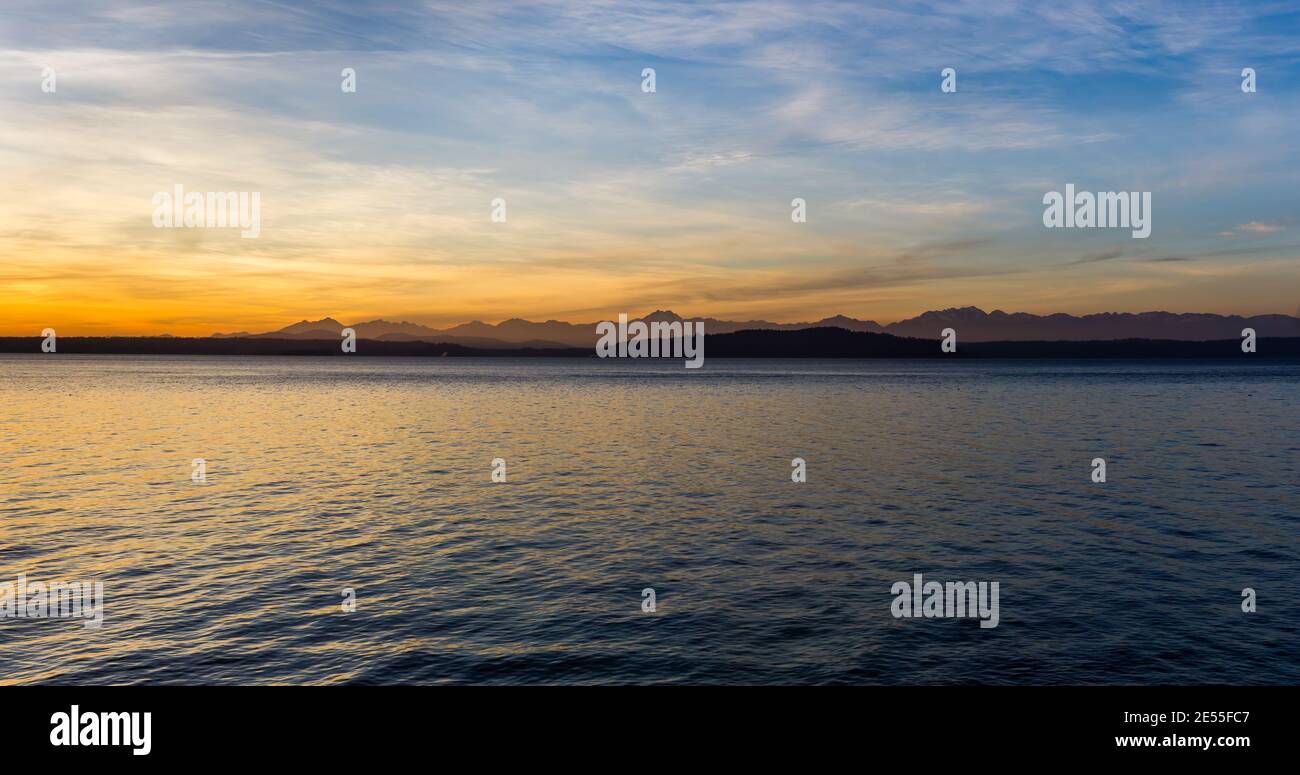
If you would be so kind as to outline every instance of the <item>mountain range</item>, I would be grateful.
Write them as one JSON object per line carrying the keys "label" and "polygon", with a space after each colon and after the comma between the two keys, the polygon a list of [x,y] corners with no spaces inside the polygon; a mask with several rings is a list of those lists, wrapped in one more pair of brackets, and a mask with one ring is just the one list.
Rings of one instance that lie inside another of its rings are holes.
{"label": "mountain range", "polygon": [[[733,321],[697,317],[683,318],[670,311],[656,311],[639,319],[648,322],[703,321],[707,335],[752,330],[787,331],[820,328],[838,328],[856,332],[881,333],[924,339],[939,339],[944,328],[954,328],[962,342],[1023,341],[1085,341],[1135,339],[1202,341],[1240,338],[1242,328],[1254,328],[1259,337],[1300,337],[1300,317],[1278,314],[1250,316],[1157,312],[1131,313],[1102,313],[1078,316],[1061,313],[1043,316],[1026,313],[986,312],[974,306],[929,312],[887,325],[840,315],[804,323],[775,323],[763,320]],[[597,339],[596,322],[578,324],[555,320],[536,322],[514,318],[496,324],[474,321],[439,330],[411,322],[393,322],[380,319],[351,324],[359,339],[400,342],[438,342],[476,348],[534,348],[593,347]],[[345,325],[330,316],[316,321],[303,320],[275,331],[260,333],[213,333],[212,338],[338,340]]]}

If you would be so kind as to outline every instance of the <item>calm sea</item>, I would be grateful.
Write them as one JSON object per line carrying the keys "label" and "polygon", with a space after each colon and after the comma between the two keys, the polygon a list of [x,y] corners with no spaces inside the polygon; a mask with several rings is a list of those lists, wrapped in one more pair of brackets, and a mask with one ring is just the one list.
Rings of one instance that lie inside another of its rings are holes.
{"label": "calm sea", "polygon": [[[104,623],[98,630],[59,619],[0,618],[0,683],[968,683],[1297,683],[1300,675],[1300,364],[1259,359],[1211,362],[708,361],[701,371],[644,361],[2,355],[0,370],[0,583],[90,580],[104,584]],[[927,580],[1000,582],[999,625],[982,629],[976,619],[897,619],[890,587],[918,573]],[[807,461],[807,483],[790,481],[795,456]],[[1090,480],[1095,457],[1107,460],[1107,482]],[[1242,612],[1242,589],[1256,590],[1258,611]],[[190,479],[196,457],[205,460],[206,484]],[[506,482],[491,481],[493,459],[505,460]],[[657,611],[642,611],[644,588],[654,588]],[[355,593],[355,611],[343,611],[345,589]]]}

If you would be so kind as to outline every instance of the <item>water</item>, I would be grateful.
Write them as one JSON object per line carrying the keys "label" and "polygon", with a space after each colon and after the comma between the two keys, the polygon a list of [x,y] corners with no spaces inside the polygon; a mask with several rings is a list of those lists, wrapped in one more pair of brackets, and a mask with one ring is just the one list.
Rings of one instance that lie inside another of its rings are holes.
{"label": "water", "polygon": [[[1300,363],[1275,361],[1189,362],[708,361],[702,371],[643,361],[1,355],[0,371],[0,580],[99,580],[105,587],[105,624],[97,631],[68,620],[0,619],[0,681],[7,683],[649,683],[1294,683],[1300,680],[1300,409]],[[1000,626],[982,630],[973,619],[894,619],[890,585],[920,572],[929,580],[1000,582]],[[808,482],[789,481],[794,456],[808,460]],[[1089,481],[1094,456],[1108,461],[1108,482]],[[190,481],[192,458],[206,459],[207,484]],[[491,460],[507,461],[507,483],[490,482]],[[1244,587],[1258,591],[1258,612],[1241,612]],[[658,612],[640,610],[644,587],[656,589]],[[343,588],[356,590],[357,611],[341,611]]]}

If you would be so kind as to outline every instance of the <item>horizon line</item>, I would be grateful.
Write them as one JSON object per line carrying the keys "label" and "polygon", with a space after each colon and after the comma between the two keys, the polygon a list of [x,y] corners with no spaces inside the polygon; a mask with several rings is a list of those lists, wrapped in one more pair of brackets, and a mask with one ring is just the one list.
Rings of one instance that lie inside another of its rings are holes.
{"label": "horizon line", "polygon": [[[1009,317],[1024,316],[1039,318],[1068,317],[1076,320],[1104,316],[1141,316],[1150,315],[1193,316],[1228,319],[1237,318],[1245,320],[1263,317],[1276,317],[1300,319],[1300,308],[1295,313],[1267,312],[1250,314],[1191,311],[1176,312],[1165,309],[1149,309],[1135,312],[1109,310],[1084,313],[1055,312],[1047,313],[1008,311],[998,308],[988,310],[976,305],[967,305],[927,309],[910,316],[887,322],[867,317],[858,317],[840,312],[814,319],[785,321],[764,317],[722,317],[714,315],[682,315],[667,307],[661,307],[637,316],[620,312],[603,320],[616,320],[620,314],[626,314],[629,321],[645,319],[657,315],[671,315],[683,321],[711,320],[730,324],[753,323],[769,323],[773,325],[815,327],[820,323],[838,318],[885,328],[913,321],[927,315],[961,312],[972,312],[986,316],[1001,315]],[[510,322],[520,322],[534,325],[559,324],[578,327],[598,325],[602,320],[578,321],[549,317],[538,319],[516,315],[491,322],[479,318],[450,324],[430,324],[400,316],[363,317],[351,323],[343,323],[340,316],[329,314],[316,319],[304,317],[261,332],[235,327],[228,330],[214,330],[207,334],[172,334],[165,330],[154,333],[101,333],[93,334],[59,333],[60,336],[95,338],[123,337],[140,338],[168,337],[185,338],[235,337],[241,334],[264,336],[298,325],[330,321],[343,327],[351,327],[373,323],[416,326],[442,333],[461,327],[478,324],[495,328]],[[41,334],[2,332],[0,337],[23,338]],[[56,324],[41,327],[58,330]]]}

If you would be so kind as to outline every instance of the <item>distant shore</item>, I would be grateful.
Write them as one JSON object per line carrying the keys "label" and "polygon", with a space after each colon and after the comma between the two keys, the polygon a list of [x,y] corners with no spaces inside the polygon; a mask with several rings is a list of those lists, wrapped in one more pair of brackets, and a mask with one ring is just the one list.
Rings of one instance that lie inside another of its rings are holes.
{"label": "distant shore", "polygon": [[[1243,353],[1240,339],[1193,341],[1138,339],[1080,341],[1043,341],[961,342],[959,337],[956,353],[941,353],[939,339],[930,340],[832,328],[816,328],[787,331],[751,330],[705,336],[706,358],[1165,358],[1300,358],[1300,337],[1259,338],[1255,353]],[[343,356],[339,340],[297,339],[185,337],[58,337],[56,354]],[[460,357],[597,357],[593,348],[471,347],[457,344],[417,341],[358,340],[355,356]],[[42,337],[0,337],[0,353],[41,353]]]}

